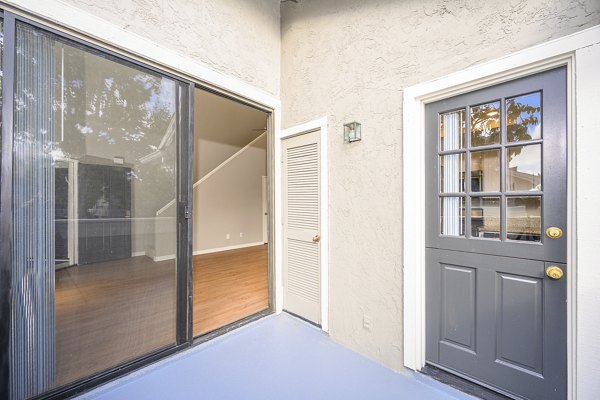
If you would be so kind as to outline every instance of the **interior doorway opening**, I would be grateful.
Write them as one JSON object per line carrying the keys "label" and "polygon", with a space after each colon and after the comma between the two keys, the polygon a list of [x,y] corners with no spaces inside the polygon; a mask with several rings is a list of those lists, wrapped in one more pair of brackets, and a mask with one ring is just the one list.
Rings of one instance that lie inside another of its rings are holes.
{"label": "interior doorway opening", "polygon": [[269,308],[269,262],[268,185],[269,179],[268,156],[268,113],[253,107],[203,89],[195,88],[193,184],[193,336],[197,337],[214,331]]}

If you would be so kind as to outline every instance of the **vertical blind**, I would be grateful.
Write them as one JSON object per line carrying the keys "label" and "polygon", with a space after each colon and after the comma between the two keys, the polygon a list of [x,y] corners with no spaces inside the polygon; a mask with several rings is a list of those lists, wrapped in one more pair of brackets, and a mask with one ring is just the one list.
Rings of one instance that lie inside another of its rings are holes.
{"label": "vertical blind", "polygon": [[55,380],[54,251],[54,169],[51,151],[54,137],[55,81],[55,41],[25,24],[17,24],[15,87],[13,190],[14,228],[12,286],[12,320],[10,341],[11,363],[10,367],[11,397],[17,399],[33,396],[51,387]]}
{"label": "vertical blind", "polygon": [[[442,203],[443,221],[442,232],[446,235],[458,236],[462,234],[461,230],[460,209],[461,197],[442,197]],[[460,154],[445,155],[443,174],[443,188],[445,193],[456,193],[461,191],[460,184]],[[445,148],[456,149],[460,148],[460,114],[456,112],[443,114],[444,134],[444,141],[447,143]]]}

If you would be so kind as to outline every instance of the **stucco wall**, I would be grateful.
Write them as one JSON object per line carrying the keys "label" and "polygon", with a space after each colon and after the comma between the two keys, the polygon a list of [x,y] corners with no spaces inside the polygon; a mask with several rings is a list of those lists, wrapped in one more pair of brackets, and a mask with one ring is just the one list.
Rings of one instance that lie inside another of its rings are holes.
{"label": "stucco wall", "polygon": [[[561,0],[530,1],[512,0],[501,2],[464,1],[416,0],[397,1],[387,0],[301,0],[299,4],[287,3],[282,6],[282,104],[283,128],[326,115],[329,119],[329,136],[330,332],[334,339],[395,370],[402,369],[402,163],[402,89],[557,37],[563,36],[600,23],[600,3],[596,0],[569,1]],[[342,125],[353,120],[362,122],[363,141],[351,144],[343,144]],[[365,328],[364,315],[370,320],[370,329]]]}
{"label": "stucco wall", "polygon": [[167,47],[216,70],[238,78],[256,87],[275,95],[279,94],[280,64],[280,15],[279,0],[204,0],[200,1],[178,0],[165,1],[161,0],[61,0],[64,2],[109,21],[113,24],[151,40],[160,45]]}

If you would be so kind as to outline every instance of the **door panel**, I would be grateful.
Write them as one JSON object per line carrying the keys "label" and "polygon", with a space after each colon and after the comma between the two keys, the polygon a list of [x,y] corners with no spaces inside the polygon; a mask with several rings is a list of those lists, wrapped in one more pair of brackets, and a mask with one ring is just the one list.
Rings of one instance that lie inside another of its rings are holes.
{"label": "door panel", "polygon": [[[542,374],[542,354],[543,332],[542,305],[543,300],[542,293],[543,279],[497,272],[496,281],[497,285],[496,292],[497,296],[496,305],[496,359],[516,368],[524,368],[536,373]],[[518,342],[515,338],[519,338]]]}
{"label": "door panel", "polygon": [[462,267],[451,265],[441,265],[442,271],[442,297],[441,304],[443,305],[442,318],[442,333],[441,340],[461,346],[475,352],[475,327],[476,317],[475,313],[476,295],[476,269]]}
{"label": "door panel", "polygon": [[545,276],[545,269],[550,265],[557,265],[565,270],[565,265],[516,258],[472,254],[448,250],[426,249],[427,261],[427,326],[426,359],[429,363],[455,371],[476,381],[525,398],[538,399],[564,398],[566,387],[566,286]]}
{"label": "door panel", "polygon": [[[532,399],[561,399],[566,397],[566,277],[551,280],[546,273],[547,267],[556,266],[566,272],[566,134],[566,68],[560,68],[426,105],[427,168],[435,173],[427,174],[426,299],[426,361],[514,397]],[[562,237],[552,238],[544,233],[552,226],[562,228]]]}
{"label": "door panel", "polygon": [[320,325],[321,295],[321,279],[319,234],[320,230],[319,147],[319,130],[283,140],[283,177],[284,217],[284,308],[289,311]]}

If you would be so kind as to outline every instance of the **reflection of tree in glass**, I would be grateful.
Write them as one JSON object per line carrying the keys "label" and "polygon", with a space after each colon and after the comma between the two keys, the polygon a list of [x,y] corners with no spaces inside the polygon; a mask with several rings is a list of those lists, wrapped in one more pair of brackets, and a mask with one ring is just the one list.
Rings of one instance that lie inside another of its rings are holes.
{"label": "reflection of tree in glass", "polygon": [[[138,209],[139,213],[145,214],[154,212],[174,195],[175,167],[175,140],[167,141],[169,127],[175,117],[176,99],[176,85],[173,80],[154,75],[69,46],[64,46],[64,63],[57,69],[55,86],[57,93],[54,109],[57,129],[64,129],[64,142],[57,144],[68,158],[97,157],[111,161],[114,156],[122,156],[125,163],[132,166],[130,180],[142,183],[144,188],[137,192],[142,195],[151,187],[162,187],[163,191],[145,203],[147,210]],[[165,142],[159,156],[149,163],[142,163],[139,159],[156,151],[161,143]],[[64,76],[60,71],[64,67]],[[57,61],[61,63],[62,55]]]}
{"label": "reflection of tree in glass", "polygon": [[[508,99],[506,103],[507,139],[508,143],[534,139],[531,134],[540,122],[541,106],[536,106],[529,95],[520,97]],[[495,102],[482,105],[471,108],[471,147],[500,143],[500,133],[501,135],[500,122],[499,103]],[[520,149],[514,149],[513,157],[520,153]]]}
{"label": "reflection of tree in glass", "polygon": [[[132,167],[130,178],[134,186],[134,197],[149,197],[135,209],[141,215],[152,214],[175,195],[175,135],[169,135],[177,125],[172,123],[176,115],[177,84],[174,80],[162,77],[149,71],[119,62],[110,57],[61,42],[55,36],[25,25],[19,25],[16,42],[15,57],[16,68],[14,102],[16,127],[15,146],[20,143],[30,146],[41,145],[45,154],[49,154],[56,160],[64,158],[78,160],[82,163],[113,165],[114,157],[123,157],[125,167]],[[148,163],[142,163],[141,159],[159,150]]]}
{"label": "reflection of tree in glass", "polygon": [[[135,162],[141,157],[147,154],[160,143],[175,112],[175,85],[173,81],[149,74],[79,50],[65,46],[64,59],[64,82],[61,82],[61,75],[57,73],[57,89],[64,85],[64,122],[65,130],[87,137],[88,153],[94,150],[89,146],[95,142],[100,145],[114,145],[115,150],[126,149],[126,158],[128,162]],[[55,110],[61,110],[60,96],[58,96]],[[140,145],[128,145],[127,142],[136,142]]]}
{"label": "reflection of tree in glass", "polygon": [[[534,96],[520,96],[522,97],[512,98],[507,100],[507,142],[513,142],[524,141],[533,139],[531,134],[540,123],[541,107],[533,105],[533,99],[528,98]],[[511,155],[515,156],[520,153],[520,147]],[[539,93],[535,95],[539,100]],[[537,104],[540,104],[538,99]],[[518,100],[525,100],[522,102]],[[532,102],[530,104],[528,100]]]}
{"label": "reflection of tree in glass", "polygon": [[471,147],[500,143],[500,123],[499,102],[494,103],[490,103],[477,106],[471,108]]}

